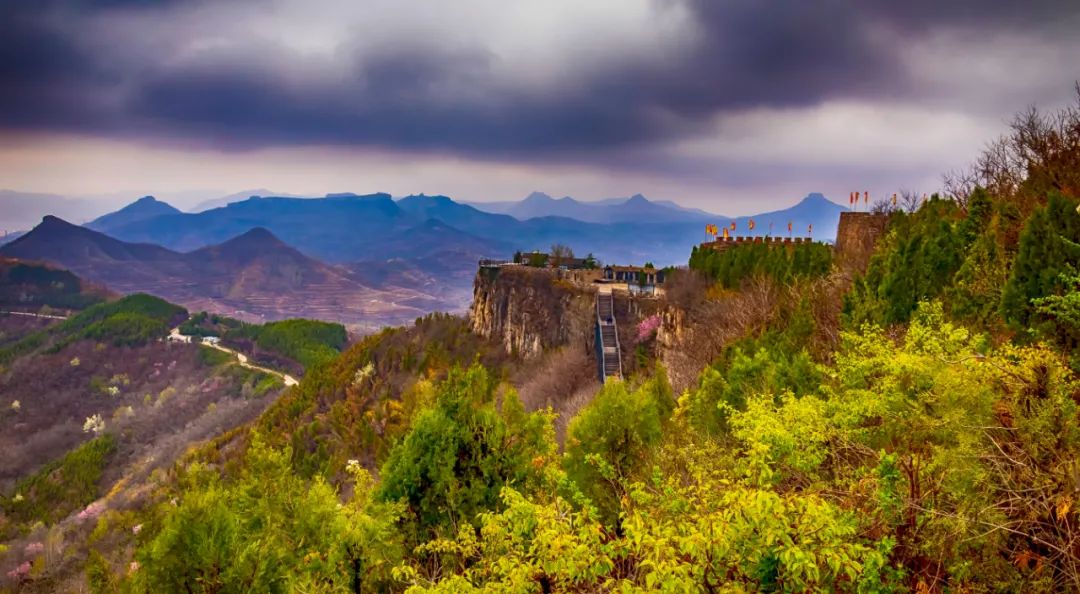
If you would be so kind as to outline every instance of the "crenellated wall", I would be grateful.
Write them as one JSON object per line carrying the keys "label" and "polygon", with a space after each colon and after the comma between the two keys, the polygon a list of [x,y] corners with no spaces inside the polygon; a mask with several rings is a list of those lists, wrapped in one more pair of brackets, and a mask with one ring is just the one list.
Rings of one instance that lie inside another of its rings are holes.
{"label": "crenellated wall", "polygon": [[700,244],[700,248],[707,248],[721,251],[745,244],[767,244],[771,246],[793,246],[811,242],[814,240],[810,237],[755,236],[732,236],[730,237],[718,237],[713,241]]}

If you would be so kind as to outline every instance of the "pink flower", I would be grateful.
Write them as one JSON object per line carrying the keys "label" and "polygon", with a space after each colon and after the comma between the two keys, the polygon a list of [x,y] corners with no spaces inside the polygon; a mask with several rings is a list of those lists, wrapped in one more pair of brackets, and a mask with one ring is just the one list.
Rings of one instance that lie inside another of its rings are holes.
{"label": "pink flower", "polygon": [[25,554],[29,556],[40,554],[44,552],[44,547],[43,543],[39,542],[35,542],[27,544],[24,550]]}
{"label": "pink flower", "polygon": [[140,566],[138,562],[136,561],[132,561],[129,566],[129,573],[134,573],[138,570]]}
{"label": "pink flower", "polygon": [[661,318],[657,313],[644,319],[639,323],[638,328],[637,341],[640,342],[650,339],[659,328],[661,324]]}
{"label": "pink flower", "polygon": [[132,527],[132,533],[136,535],[140,532],[142,528],[142,524],[139,524]]}
{"label": "pink flower", "polygon": [[93,502],[78,514],[77,519],[80,521],[84,521],[90,519],[94,519],[104,511],[104,505],[99,502]]}
{"label": "pink flower", "polygon": [[29,575],[31,568],[31,564],[28,562],[23,562],[22,564],[7,573],[7,576],[12,579],[17,580],[21,579]]}

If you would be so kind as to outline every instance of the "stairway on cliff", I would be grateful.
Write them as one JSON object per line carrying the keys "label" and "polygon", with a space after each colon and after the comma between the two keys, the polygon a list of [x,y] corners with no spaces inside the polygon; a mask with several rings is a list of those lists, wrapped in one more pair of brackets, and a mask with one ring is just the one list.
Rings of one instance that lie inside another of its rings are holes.
{"label": "stairway on cliff", "polygon": [[614,378],[621,379],[622,374],[621,357],[613,304],[613,297],[611,293],[598,293],[596,298],[597,326],[597,355],[600,379],[606,382],[608,378]]}

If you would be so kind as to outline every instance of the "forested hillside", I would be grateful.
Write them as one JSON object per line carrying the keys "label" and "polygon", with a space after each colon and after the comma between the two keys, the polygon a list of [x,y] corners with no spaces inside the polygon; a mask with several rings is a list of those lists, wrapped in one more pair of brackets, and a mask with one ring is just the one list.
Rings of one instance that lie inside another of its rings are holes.
{"label": "forested hillside", "polygon": [[[569,419],[564,440],[556,437],[554,412],[525,406],[511,378],[530,364],[471,332],[465,319],[436,314],[366,338],[337,355],[319,356],[303,380],[250,425],[192,448],[178,463],[151,478],[140,506],[108,509],[83,521],[92,534],[59,527],[66,549],[45,551],[28,545],[3,557],[9,590],[49,591],[56,559],[64,556],[92,592],[827,592],[1047,592],[1080,590],[1080,359],[1080,103],[1058,114],[1026,113],[946,194],[890,211],[888,227],[863,272],[841,274],[824,245],[783,252],[695,252],[667,289],[661,312],[642,322],[637,376],[607,383]],[[688,388],[675,390],[663,363],[677,347],[707,359]],[[96,440],[56,462],[60,467],[92,465],[112,447]],[[696,343],[674,340],[705,319],[726,321]],[[90,309],[74,327],[86,338],[102,323]],[[138,337],[142,324],[123,322],[121,338]],[[310,328],[321,339],[335,339],[331,328]],[[167,314],[139,306],[137,316]]]}

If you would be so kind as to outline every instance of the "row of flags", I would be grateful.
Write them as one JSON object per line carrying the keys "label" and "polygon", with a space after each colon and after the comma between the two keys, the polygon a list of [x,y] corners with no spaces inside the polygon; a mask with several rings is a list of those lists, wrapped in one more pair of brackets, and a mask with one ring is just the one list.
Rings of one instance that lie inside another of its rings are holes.
{"label": "row of flags", "polygon": [[[738,226],[734,220],[729,225],[719,229],[716,224],[706,224],[706,233],[714,237],[722,236],[726,239],[730,236],[729,232],[735,232]],[[749,230],[754,231],[756,224],[753,219],[749,219],[747,225]],[[793,223],[789,221],[787,224],[787,228],[789,235],[793,232]],[[808,224],[808,234],[812,235],[813,224]],[[770,223],[770,235],[772,230],[772,223]]]}
{"label": "row of flags", "polygon": [[[857,208],[860,198],[860,192],[856,191],[849,194],[849,205]],[[896,208],[898,204],[898,197],[897,193],[893,193],[890,200],[892,208]],[[864,206],[868,206],[869,202],[869,193],[865,191],[861,193],[861,195]],[[926,203],[928,200],[928,195],[924,193],[922,197],[922,203]]]}

